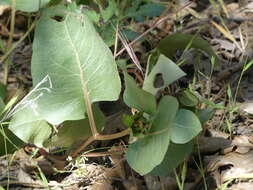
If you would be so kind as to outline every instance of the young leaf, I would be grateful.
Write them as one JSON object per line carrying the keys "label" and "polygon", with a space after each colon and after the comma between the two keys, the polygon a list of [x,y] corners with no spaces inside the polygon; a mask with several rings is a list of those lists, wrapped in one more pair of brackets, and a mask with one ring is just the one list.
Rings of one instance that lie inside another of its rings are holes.
{"label": "young leaf", "polygon": [[170,143],[170,144],[167,151],[165,157],[164,155],[164,159],[161,164],[154,168],[150,173],[151,175],[158,176],[165,176],[172,172],[186,157],[187,156],[191,153],[193,145],[193,141],[191,141],[185,144],[178,144]]}
{"label": "young leaf", "polygon": [[149,114],[154,114],[156,110],[156,102],[155,97],[151,94],[145,91],[138,87],[136,83],[131,76],[130,76],[125,72],[124,71],[124,76],[125,80],[126,88],[123,95],[124,101],[128,106],[132,108],[136,108],[137,110],[145,112]]}
{"label": "young leaf", "polygon": [[171,132],[171,138],[172,142],[179,144],[184,144],[188,142],[194,138],[196,136],[197,136],[202,129],[201,124],[199,120],[196,115],[192,112],[188,110],[184,109],[180,109],[177,113],[177,114],[174,121],[173,122]]}
{"label": "young leaf", "polygon": [[[143,89],[148,92],[149,92],[154,95],[158,92],[157,91],[164,88],[173,82],[182,77],[186,75],[176,64],[169,59],[163,55],[160,55],[156,64],[151,71],[149,75],[145,78],[143,86]],[[163,81],[160,83],[163,84],[158,87],[155,87],[155,81],[157,76],[161,75],[159,76],[161,76]]]}
{"label": "young leaf", "polygon": [[87,17],[76,10],[71,10],[62,6],[46,9],[42,12],[42,16],[37,25],[33,45],[32,68],[32,74],[34,85],[38,84],[47,75],[51,82],[51,88],[50,92],[45,92],[36,102],[38,112],[49,122],[53,124],[59,124],[66,120],[77,120],[85,118],[86,107],[84,101],[85,98],[87,104],[100,101],[110,101],[118,99],[121,87],[120,80],[118,73],[116,64],[112,55],[108,47],[104,43],[95,30],[92,24]]}
{"label": "young leaf", "polygon": [[150,132],[150,134],[130,145],[126,153],[126,157],[127,161],[132,168],[141,175],[144,175],[148,173],[156,166],[161,163],[167,150],[170,140],[170,132],[171,124],[176,114],[178,107],[178,103],[175,97],[169,96],[164,96],[161,100],[159,104],[157,112],[152,126]]}
{"label": "young leaf", "polygon": [[180,103],[185,106],[191,107],[195,107],[199,102],[199,100],[195,94],[188,89],[186,89],[184,90],[180,92],[179,91],[178,98]]}

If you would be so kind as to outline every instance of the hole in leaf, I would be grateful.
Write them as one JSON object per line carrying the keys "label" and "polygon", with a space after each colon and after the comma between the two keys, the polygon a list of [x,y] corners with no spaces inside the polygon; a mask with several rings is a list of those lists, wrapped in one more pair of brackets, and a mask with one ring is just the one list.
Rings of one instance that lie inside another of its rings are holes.
{"label": "hole in leaf", "polygon": [[60,22],[64,21],[64,17],[62,16],[61,16],[55,15],[57,16],[52,16],[51,18],[56,21],[59,22]]}
{"label": "hole in leaf", "polygon": [[164,86],[164,82],[162,73],[157,73],[154,80],[153,86],[156,88],[162,88],[160,87]]}

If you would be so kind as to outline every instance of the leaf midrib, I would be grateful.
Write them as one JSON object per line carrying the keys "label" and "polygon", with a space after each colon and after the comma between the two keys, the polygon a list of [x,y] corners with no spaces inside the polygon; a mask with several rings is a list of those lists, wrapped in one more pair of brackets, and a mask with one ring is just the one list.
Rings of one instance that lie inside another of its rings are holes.
{"label": "leaf midrib", "polygon": [[[80,58],[79,57],[78,52],[70,36],[69,31],[65,20],[64,22],[64,26],[67,36],[68,39],[70,44],[71,45],[75,55],[76,62],[78,66],[80,72],[80,76],[82,88],[83,93],[85,100],[86,98],[89,102],[90,103],[88,92],[88,91],[85,80],[84,79],[84,75],[82,71],[81,62]],[[68,15],[67,17],[66,15],[66,21],[67,19]]]}
{"label": "leaf midrib", "polygon": [[84,77],[81,64],[81,60],[80,60],[78,52],[71,38],[68,28],[66,24],[66,20],[67,20],[69,15],[67,15],[65,20],[64,23],[64,27],[71,46],[72,46],[75,56],[78,67],[80,71],[80,76],[82,88],[86,110],[88,117],[89,122],[91,129],[93,135],[97,135],[98,133],[96,127],[95,120],[93,115],[91,102],[89,96],[88,90],[87,87],[87,83],[84,79]]}

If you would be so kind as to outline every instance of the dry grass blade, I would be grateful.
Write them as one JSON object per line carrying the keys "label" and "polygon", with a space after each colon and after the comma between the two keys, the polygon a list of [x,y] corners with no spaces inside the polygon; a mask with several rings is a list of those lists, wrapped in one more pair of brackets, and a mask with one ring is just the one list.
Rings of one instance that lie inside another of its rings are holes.
{"label": "dry grass blade", "polygon": [[117,24],[115,33],[115,37],[114,50],[114,54],[113,55],[115,60],[116,57],[118,45],[118,40],[119,26],[117,22]]}
{"label": "dry grass blade", "polygon": [[126,50],[132,60],[137,67],[140,71],[142,74],[143,76],[143,70],[137,57],[132,47],[127,41],[126,37],[122,34],[120,30],[119,29],[118,34],[117,32],[119,38]]}
{"label": "dry grass blade", "polygon": [[223,10],[227,18],[228,17],[229,17],[228,11],[225,4],[223,0],[219,0],[219,2],[221,6],[221,7]]}
{"label": "dry grass blade", "polygon": [[243,52],[242,48],[240,46],[235,39],[231,33],[223,27],[218,24],[214,21],[211,21],[211,24],[219,30],[223,35],[234,43],[241,52]]}

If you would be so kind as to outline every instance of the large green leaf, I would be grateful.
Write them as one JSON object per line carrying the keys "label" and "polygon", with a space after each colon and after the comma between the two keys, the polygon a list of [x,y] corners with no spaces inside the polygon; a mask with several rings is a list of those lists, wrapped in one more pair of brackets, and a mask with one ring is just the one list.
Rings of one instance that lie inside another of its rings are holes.
{"label": "large green leaf", "polygon": [[[26,12],[35,12],[37,11],[48,3],[51,0],[16,0],[16,10],[20,10]],[[11,0],[4,0],[3,3],[5,4],[12,5]]]}
{"label": "large green leaf", "polygon": [[[164,88],[173,82],[182,77],[185,75],[186,75],[176,64],[169,59],[163,55],[160,55],[156,64],[151,71],[144,81],[143,88],[145,91],[149,92],[154,95],[158,92],[157,91]],[[154,86],[156,79],[158,75],[162,75],[162,81],[161,86],[157,87]]]}
{"label": "large green leaf", "polygon": [[131,76],[129,76],[125,71],[124,74],[126,88],[123,95],[124,101],[128,106],[132,108],[136,108],[137,110],[145,112],[149,114],[154,114],[156,110],[156,101],[154,95],[151,94],[145,91],[138,87],[136,83]]}
{"label": "large green leaf", "polygon": [[1,0],[0,5],[10,5],[11,1],[12,0]]}
{"label": "large green leaf", "polygon": [[[86,119],[70,121],[65,121],[62,125],[58,132],[55,136],[53,136],[48,145],[53,146],[64,147],[68,147],[75,143],[81,140],[84,140],[92,135],[88,119],[87,117]],[[99,132],[101,130],[105,123],[105,117],[98,107],[99,106],[94,106],[94,116],[96,124],[96,126]]]}
{"label": "large green leaf", "polygon": [[193,145],[193,141],[188,142],[190,143],[182,144],[178,144],[170,143],[170,144],[167,151],[165,157],[164,155],[164,159],[161,164],[154,168],[150,173],[151,175],[160,176],[165,176],[172,172],[186,157],[187,156],[191,153]]}
{"label": "large green leaf", "polygon": [[50,90],[44,92],[42,96],[36,100],[37,111],[41,114],[44,119],[53,124],[59,124],[66,120],[76,120],[85,118],[86,107],[84,102],[84,98],[89,99],[91,103],[101,101],[110,101],[118,99],[121,87],[120,80],[114,59],[109,49],[104,43],[95,30],[92,24],[85,15],[77,13],[77,10],[73,10],[59,6],[47,9],[42,12],[42,16],[36,28],[33,45],[32,68],[32,74],[34,85],[36,85],[47,76],[51,82]]}
{"label": "large green leaf", "polygon": [[189,110],[184,109],[180,109],[177,113],[177,114],[173,123],[171,133],[171,138],[172,142],[179,144],[184,144],[188,142],[198,135],[202,128],[201,124],[198,118],[194,113]]}
{"label": "large green leaf", "polygon": [[207,41],[198,36],[189,34],[177,33],[168,36],[161,40],[157,47],[160,52],[170,58],[172,58],[175,54],[177,50],[182,50],[186,49],[186,47],[190,48],[194,48],[202,50],[208,54],[209,54],[210,57],[215,57],[213,58],[218,59],[217,56]]}
{"label": "large green leaf", "polygon": [[164,96],[161,100],[158,107],[157,113],[150,131],[150,134],[130,145],[129,145],[128,149],[126,153],[126,157],[127,161],[131,167],[137,172],[142,175],[149,173],[154,167],[161,163],[167,150],[170,140],[170,132],[171,124],[176,114],[178,107],[178,103],[175,97],[169,96]]}
{"label": "large green leaf", "polygon": [[50,91],[51,82],[47,76],[42,81],[35,86],[23,99],[10,110],[7,108],[12,106],[15,102],[17,97],[14,97],[6,106],[7,112],[5,115],[4,119],[8,119],[12,117],[11,121],[9,125],[9,129],[18,137],[23,141],[27,143],[32,143],[42,148],[44,142],[47,140],[51,133],[51,128],[46,121],[42,118],[40,114],[37,110],[37,105],[36,101],[46,93]]}
{"label": "large green leaf", "polygon": [[11,121],[9,125],[9,129],[18,137],[22,140],[27,143],[31,143],[36,145],[39,147],[43,147],[43,143],[48,139],[50,135],[52,130],[48,123],[42,119],[40,115],[32,108],[32,105],[28,105],[23,108],[20,108],[16,113]]}

